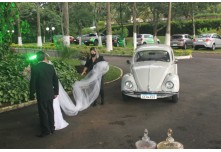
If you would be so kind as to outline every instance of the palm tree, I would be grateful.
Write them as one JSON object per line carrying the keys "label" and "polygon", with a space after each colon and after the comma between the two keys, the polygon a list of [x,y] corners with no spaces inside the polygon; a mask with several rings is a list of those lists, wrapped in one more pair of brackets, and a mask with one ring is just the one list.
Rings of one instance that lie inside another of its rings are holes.
{"label": "palm tree", "polygon": [[166,33],[165,40],[165,44],[170,46],[170,42],[171,32],[171,14],[172,2],[169,2],[168,16],[167,25]]}
{"label": "palm tree", "polygon": [[107,15],[107,32],[106,41],[107,47],[107,51],[112,51],[113,49],[112,40],[112,36],[111,21],[110,6],[110,2],[108,2],[106,3]]}

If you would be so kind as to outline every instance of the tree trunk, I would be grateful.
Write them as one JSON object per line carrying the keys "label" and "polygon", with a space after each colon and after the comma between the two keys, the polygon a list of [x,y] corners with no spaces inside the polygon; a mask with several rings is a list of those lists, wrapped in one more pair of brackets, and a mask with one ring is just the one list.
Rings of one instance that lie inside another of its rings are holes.
{"label": "tree trunk", "polygon": [[194,4],[192,2],[192,19],[193,33],[193,38],[195,38],[195,24],[194,11],[193,6]]}
{"label": "tree trunk", "polygon": [[133,40],[134,52],[137,46],[137,38],[136,27],[137,29],[136,22],[136,2],[134,2],[133,7]]}
{"label": "tree trunk", "polygon": [[70,45],[69,30],[69,17],[68,6],[68,2],[64,2],[63,5],[63,10],[64,24],[64,45],[69,47]]}
{"label": "tree trunk", "polygon": [[170,46],[170,42],[171,32],[171,14],[172,2],[169,2],[168,16],[167,25],[166,33],[165,40],[165,44],[169,46]]}
{"label": "tree trunk", "polygon": [[20,28],[20,14],[18,14],[18,22],[17,20],[18,24],[18,45],[21,46],[22,46],[22,40]]}
{"label": "tree trunk", "polygon": [[63,10],[62,12],[63,7],[62,3],[58,3],[59,7],[61,20],[60,19],[61,25],[62,36],[63,34],[64,36],[64,32],[63,21]]}
{"label": "tree trunk", "polygon": [[112,51],[113,49],[112,40],[112,36],[111,21],[110,6],[110,2],[108,2],[106,3],[107,15],[107,30],[106,41],[107,51]]}
{"label": "tree trunk", "polygon": [[38,47],[42,47],[42,42],[41,31],[40,20],[40,16],[39,5],[37,2],[36,6],[37,4],[37,45]]}

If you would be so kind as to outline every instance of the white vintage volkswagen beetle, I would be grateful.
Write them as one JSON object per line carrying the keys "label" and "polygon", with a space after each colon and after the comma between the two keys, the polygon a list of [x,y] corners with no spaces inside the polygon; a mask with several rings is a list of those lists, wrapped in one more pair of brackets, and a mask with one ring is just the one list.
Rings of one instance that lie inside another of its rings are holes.
{"label": "white vintage volkswagen beetle", "polygon": [[121,90],[123,99],[126,100],[128,99],[128,96],[133,97],[144,99],[155,99],[162,98],[171,97],[173,102],[178,102],[179,94],[179,79],[177,69],[177,62],[175,59],[173,49],[169,46],[162,44],[149,44],[147,45],[143,45],[137,48],[133,56],[131,61],[126,61],[131,65],[130,69],[130,73],[125,74],[122,78],[121,85]]}

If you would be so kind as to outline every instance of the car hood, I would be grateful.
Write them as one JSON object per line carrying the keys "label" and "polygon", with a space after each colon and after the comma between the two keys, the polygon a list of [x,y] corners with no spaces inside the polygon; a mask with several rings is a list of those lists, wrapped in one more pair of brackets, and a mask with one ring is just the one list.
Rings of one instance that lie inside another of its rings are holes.
{"label": "car hood", "polygon": [[135,81],[138,87],[138,91],[149,91],[147,92],[156,91],[161,91],[161,86],[167,74],[169,73],[170,69],[170,62],[153,61],[149,61],[147,62],[139,62],[135,63],[132,67],[132,72],[135,79]]}

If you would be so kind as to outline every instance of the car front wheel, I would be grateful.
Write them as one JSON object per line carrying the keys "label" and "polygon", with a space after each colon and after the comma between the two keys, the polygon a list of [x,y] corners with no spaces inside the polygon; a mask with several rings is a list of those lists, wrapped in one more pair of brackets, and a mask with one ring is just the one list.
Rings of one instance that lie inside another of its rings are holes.
{"label": "car front wheel", "polygon": [[129,97],[122,93],[122,97],[123,101],[128,101],[129,99]]}
{"label": "car front wheel", "polygon": [[215,49],[215,44],[213,44],[211,48],[212,51],[216,50]]}
{"label": "car front wheel", "polygon": [[173,103],[177,103],[179,99],[179,94],[176,94],[172,96],[172,101]]}

